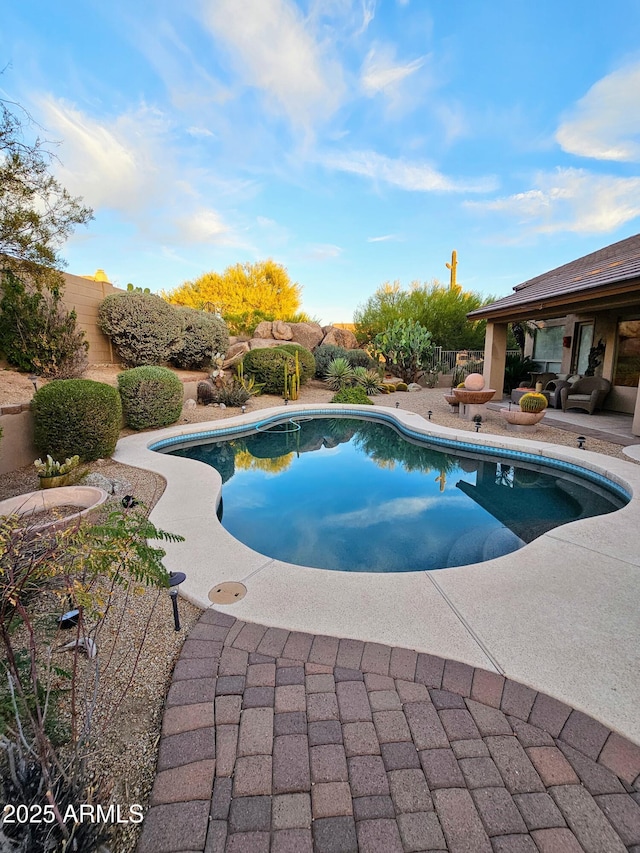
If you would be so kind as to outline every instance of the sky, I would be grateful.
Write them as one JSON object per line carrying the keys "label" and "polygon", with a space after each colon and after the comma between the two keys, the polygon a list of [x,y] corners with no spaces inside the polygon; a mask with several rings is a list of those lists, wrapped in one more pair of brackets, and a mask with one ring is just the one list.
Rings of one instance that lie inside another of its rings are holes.
{"label": "sky", "polygon": [[482,295],[506,296],[516,284],[640,231],[640,4],[635,0],[560,0],[208,0],[59,0],[21,0],[3,8],[0,36],[0,96],[26,108],[56,149],[55,177],[94,210],[94,220],[74,233],[63,249],[68,272],[83,276],[103,267],[112,283],[168,291],[209,271],[273,257],[302,288],[302,308],[323,323],[350,322],[354,311],[385,282],[448,282],[452,249],[458,251],[457,283]]}

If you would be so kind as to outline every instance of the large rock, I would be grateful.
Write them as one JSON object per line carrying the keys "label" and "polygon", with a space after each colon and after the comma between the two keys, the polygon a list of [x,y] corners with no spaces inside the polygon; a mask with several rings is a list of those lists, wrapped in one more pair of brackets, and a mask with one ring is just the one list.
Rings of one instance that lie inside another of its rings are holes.
{"label": "large rock", "polygon": [[238,342],[231,344],[226,354],[225,360],[222,365],[223,369],[226,369],[234,366],[241,361],[245,354],[249,351],[250,347],[247,342],[239,341]]}
{"label": "large rock", "polygon": [[273,321],[272,326],[272,337],[278,340],[291,341],[293,337],[293,333],[289,324],[282,321]]}
{"label": "large rock", "polygon": [[248,343],[250,350],[261,348],[270,348],[277,347],[283,344],[281,340],[259,338],[252,338]]}
{"label": "large rock", "polygon": [[324,336],[322,329],[318,324],[302,322],[303,323],[294,323],[288,324],[292,333],[292,341],[301,345],[307,349],[312,350],[320,344]]}
{"label": "large rock", "polygon": [[253,334],[253,338],[266,339],[273,338],[272,329],[273,323],[270,321],[261,321],[256,327]]}
{"label": "large rock", "polygon": [[322,345],[333,345],[342,347],[346,349],[355,349],[358,347],[358,343],[354,333],[349,330],[335,327],[324,327],[328,329],[322,341]]}

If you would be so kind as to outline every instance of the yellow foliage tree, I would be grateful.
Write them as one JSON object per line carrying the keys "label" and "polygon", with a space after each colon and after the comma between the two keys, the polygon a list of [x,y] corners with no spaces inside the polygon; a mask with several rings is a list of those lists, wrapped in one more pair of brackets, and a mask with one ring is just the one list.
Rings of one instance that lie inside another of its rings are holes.
{"label": "yellow foliage tree", "polygon": [[162,297],[172,304],[207,310],[220,314],[233,334],[251,333],[259,321],[291,318],[299,311],[302,287],[291,281],[286,268],[270,259],[253,263],[237,264],[226,268],[223,273],[209,272],[192,281],[188,281],[172,291],[161,293]]}

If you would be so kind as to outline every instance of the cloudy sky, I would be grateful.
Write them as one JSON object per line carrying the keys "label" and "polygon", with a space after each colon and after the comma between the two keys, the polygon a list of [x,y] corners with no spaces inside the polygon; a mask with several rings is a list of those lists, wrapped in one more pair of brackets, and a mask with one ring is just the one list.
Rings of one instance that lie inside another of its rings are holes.
{"label": "cloudy sky", "polygon": [[95,209],[95,219],[64,247],[70,273],[87,274],[103,267],[115,284],[170,289],[211,269],[273,257],[303,286],[303,308],[325,322],[350,322],[353,310],[386,281],[447,281],[451,250],[458,250],[458,280],[465,288],[500,296],[523,280],[640,231],[640,4],[635,0],[537,0],[187,0],[63,0],[59,3],[23,0],[4,7],[0,39],[0,96],[25,105],[49,139],[59,141],[57,175],[66,187]]}

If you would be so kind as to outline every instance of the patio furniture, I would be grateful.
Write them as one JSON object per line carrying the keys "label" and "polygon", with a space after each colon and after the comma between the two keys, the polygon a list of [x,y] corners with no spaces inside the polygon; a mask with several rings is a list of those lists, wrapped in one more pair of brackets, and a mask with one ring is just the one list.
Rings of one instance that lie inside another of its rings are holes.
{"label": "patio furniture", "polygon": [[605,399],[611,388],[611,383],[606,379],[599,377],[585,377],[575,382],[570,387],[564,387],[560,390],[563,411],[574,408],[581,409],[591,414],[597,409],[601,409]]}
{"label": "patio furniture", "polygon": [[561,398],[561,393],[562,388],[569,387],[575,382],[582,378],[580,375],[575,375],[569,376],[566,374],[562,374],[549,381],[544,385],[543,392],[548,399],[549,408],[560,409],[562,405]]}

